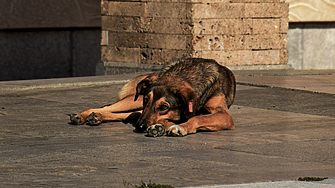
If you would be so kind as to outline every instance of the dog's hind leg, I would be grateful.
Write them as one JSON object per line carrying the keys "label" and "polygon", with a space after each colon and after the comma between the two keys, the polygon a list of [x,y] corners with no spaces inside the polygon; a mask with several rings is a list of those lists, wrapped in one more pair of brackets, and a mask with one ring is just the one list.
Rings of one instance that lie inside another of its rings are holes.
{"label": "dog's hind leg", "polygon": [[74,113],[70,115],[70,124],[79,125],[83,124],[88,121],[88,124],[93,125],[97,125],[103,122],[112,121],[122,121],[130,117],[138,117],[134,115],[140,113],[138,110],[141,110],[143,107],[142,97],[139,97],[139,99],[135,101],[134,100],[135,95],[131,95],[117,102],[107,106],[100,108],[87,110],[80,113]]}
{"label": "dog's hind leg", "polygon": [[79,125],[83,124],[86,122],[91,125],[97,125],[102,122],[111,121],[121,121],[131,117],[139,117],[135,116],[140,112],[131,112],[136,111],[143,109],[143,97],[141,96],[134,102],[136,91],[136,87],[139,82],[144,79],[148,75],[142,75],[144,76],[139,76],[133,79],[123,86],[120,91],[118,95],[118,101],[110,105],[101,108],[95,109],[91,109],[84,111],[80,113],[76,113],[70,114],[70,124]]}

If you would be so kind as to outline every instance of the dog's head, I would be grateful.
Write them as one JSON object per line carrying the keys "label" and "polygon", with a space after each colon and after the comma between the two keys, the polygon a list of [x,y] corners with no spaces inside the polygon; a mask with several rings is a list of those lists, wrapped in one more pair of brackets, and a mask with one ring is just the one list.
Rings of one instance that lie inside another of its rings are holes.
{"label": "dog's head", "polygon": [[182,81],[174,80],[170,78],[166,79],[165,77],[157,78],[148,77],[140,82],[136,88],[135,102],[141,94],[143,97],[143,111],[136,125],[136,129],[142,131],[146,131],[147,127],[154,124],[160,124],[165,125],[169,122],[178,123],[184,122],[188,119],[195,115],[196,111],[198,107],[199,98],[188,84]]}

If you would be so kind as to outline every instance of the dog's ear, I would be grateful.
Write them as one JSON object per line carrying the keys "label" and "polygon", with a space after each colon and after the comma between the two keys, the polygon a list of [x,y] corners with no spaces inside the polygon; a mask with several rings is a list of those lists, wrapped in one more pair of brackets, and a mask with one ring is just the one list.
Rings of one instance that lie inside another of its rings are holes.
{"label": "dog's ear", "polygon": [[195,116],[197,110],[199,106],[199,96],[194,92],[192,88],[188,88],[184,87],[185,88],[180,88],[179,91],[184,104],[183,108],[182,108],[184,112],[183,112],[186,118],[189,119]]}
{"label": "dog's ear", "polygon": [[140,81],[137,86],[136,88],[136,92],[134,100],[135,101],[137,100],[139,96],[144,94],[147,90],[151,84],[151,81],[147,79],[143,79],[145,80]]}
{"label": "dog's ear", "polygon": [[199,106],[199,99],[198,95],[194,92],[193,91],[189,97],[189,100],[186,101],[186,108],[184,112],[185,115],[187,119],[189,119],[193,117],[193,115],[194,117]]}
{"label": "dog's ear", "polygon": [[147,77],[138,83],[136,88],[136,92],[135,96],[134,101],[136,101],[140,95],[144,95],[151,86],[153,83],[153,81],[157,79],[157,76],[153,75],[151,75]]}

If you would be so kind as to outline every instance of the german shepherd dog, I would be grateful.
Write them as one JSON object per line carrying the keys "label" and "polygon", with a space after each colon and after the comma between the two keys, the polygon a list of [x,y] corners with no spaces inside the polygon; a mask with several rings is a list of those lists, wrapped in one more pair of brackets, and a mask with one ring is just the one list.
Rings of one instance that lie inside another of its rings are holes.
{"label": "german shepherd dog", "polygon": [[218,64],[215,60],[195,58],[175,62],[160,72],[153,73],[136,77],[123,86],[118,95],[118,102],[98,109],[92,109],[70,115],[70,124],[80,125],[86,122],[90,125],[97,125],[103,122],[112,121],[120,121],[129,120],[133,118],[137,119],[135,126],[137,131],[143,132],[147,132],[147,136],[155,137],[164,135],[175,136],[183,136],[200,131],[207,131],[230,130],[235,128],[233,121],[228,109],[232,105],[235,96],[236,84],[235,78],[232,72],[227,68]]}

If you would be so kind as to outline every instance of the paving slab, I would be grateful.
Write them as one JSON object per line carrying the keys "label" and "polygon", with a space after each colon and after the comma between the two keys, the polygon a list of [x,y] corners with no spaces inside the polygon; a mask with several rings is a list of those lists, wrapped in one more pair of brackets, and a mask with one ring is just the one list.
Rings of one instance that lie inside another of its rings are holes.
{"label": "paving slab", "polygon": [[103,76],[99,76],[77,77],[66,78],[44,79],[27,80],[11,81],[0,81],[0,95],[4,96],[4,95],[8,96],[9,94],[18,95],[24,94],[25,95],[29,94],[42,92],[46,91],[49,92],[54,90],[58,91],[64,89],[76,89],[85,87],[95,87],[112,85],[119,84],[125,84],[131,79],[137,76],[146,73],[135,73],[131,74],[109,75]]}
{"label": "paving slab", "polygon": [[329,179],[318,182],[313,182],[293,181],[284,181],[268,182],[254,183],[240,184],[222,185],[212,186],[192,187],[188,187],[191,188],[234,188],[238,187],[245,188],[270,188],[268,187],[275,188],[281,188],[285,187],[300,188],[334,188],[335,184],[335,179]]}
{"label": "paving slab", "polygon": [[259,86],[275,87],[284,88],[295,90],[300,90],[304,91],[320,93],[335,94],[335,70],[314,70],[316,71],[308,70],[302,70],[298,71],[294,70],[280,70],[274,71],[273,69],[269,71],[234,71],[235,74],[239,83],[248,85]]}
{"label": "paving slab", "polygon": [[[308,92],[277,87],[258,87],[250,85],[238,85],[236,99],[230,110],[237,128],[232,131],[204,132],[176,138],[164,136],[157,138],[146,137],[141,133],[135,133],[131,123],[115,122],[104,123],[99,126],[74,126],[68,124],[69,119],[66,114],[99,107],[116,101],[117,92],[122,86],[123,81],[130,80],[135,74],[114,76],[4,82],[0,82],[0,148],[0,187],[112,187],[123,188],[125,181],[132,184],[139,184],[141,180],[164,184],[170,184],[176,187],[223,187],[227,186],[248,187],[274,187],[319,185],[334,186],[335,170],[335,134],[334,130],[335,120],[335,96],[328,94]],[[269,78],[260,75],[256,76],[257,71],[250,71],[236,76],[240,83],[243,77],[260,78],[256,84],[265,85]],[[330,180],[317,183],[295,181],[300,177],[328,177]],[[293,75],[277,76],[272,77],[285,78]],[[305,76],[297,74],[293,77]],[[311,78],[318,75],[310,74]]]}

